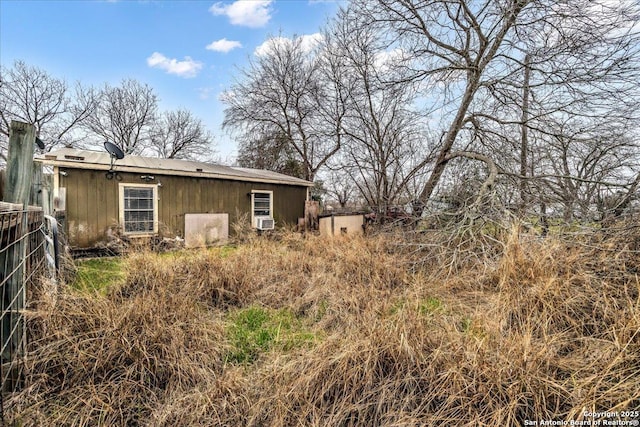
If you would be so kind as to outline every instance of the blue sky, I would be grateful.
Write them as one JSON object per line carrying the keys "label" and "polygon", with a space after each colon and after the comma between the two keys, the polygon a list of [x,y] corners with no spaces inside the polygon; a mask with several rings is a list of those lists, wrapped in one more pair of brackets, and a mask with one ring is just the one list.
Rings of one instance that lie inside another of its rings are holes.
{"label": "blue sky", "polygon": [[318,32],[329,17],[335,13],[341,1],[296,0],[194,1],[184,0],[178,1],[164,0],[74,1],[0,0],[0,64],[10,67],[15,60],[23,60],[29,65],[40,67],[55,77],[66,79],[68,83],[79,81],[86,85],[118,84],[122,79],[133,78],[151,86],[160,99],[160,110],[186,108],[203,121],[216,137],[218,152],[223,159],[230,159],[235,153],[236,145],[220,128],[223,118],[223,106],[218,100],[219,94],[231,85],[240,67],[244,67],[257,48],[271,36],[311,35]]}

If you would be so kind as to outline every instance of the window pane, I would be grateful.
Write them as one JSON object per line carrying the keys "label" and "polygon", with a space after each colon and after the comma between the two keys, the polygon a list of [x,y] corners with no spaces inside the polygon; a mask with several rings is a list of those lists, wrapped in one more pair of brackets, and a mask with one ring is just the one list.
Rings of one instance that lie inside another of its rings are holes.
{"label": "window pane", "polygon": [[124,187],[124,231],[130,233],[142,233],[153,232],[154,228],[154,206],[153,202],[154,190],[152,187]]}
{"label": "window pane", "polygon": [[125,187],[125,198],[133,198],[138,199],[142,198],[151,199],[153,196],[153,188],[129,187]]}
{"label": "window pane", "polygon": [[253,205],[254,216],[271,216],[271,210],[270,212],[271,202],[271,193],[254,193],[254,207]]}
{"label": "window pane", "polygon": [[150,210],[154,209],[153,208],[153,204],[151,199],[140,199],[136,201],[137,203],[137,209]]}

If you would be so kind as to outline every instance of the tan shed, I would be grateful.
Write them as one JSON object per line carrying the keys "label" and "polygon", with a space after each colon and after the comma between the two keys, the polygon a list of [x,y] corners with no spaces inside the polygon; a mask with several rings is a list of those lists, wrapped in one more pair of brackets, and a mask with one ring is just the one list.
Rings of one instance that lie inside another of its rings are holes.
{"label": "tan shed", "polygon": [[363,234],[364,230],[364,214],[330,214],[332,215],[322,216],[319,219],[319,229],[321,235],[326,235],[335,236],[347,234],[348,235],[356,235]]}

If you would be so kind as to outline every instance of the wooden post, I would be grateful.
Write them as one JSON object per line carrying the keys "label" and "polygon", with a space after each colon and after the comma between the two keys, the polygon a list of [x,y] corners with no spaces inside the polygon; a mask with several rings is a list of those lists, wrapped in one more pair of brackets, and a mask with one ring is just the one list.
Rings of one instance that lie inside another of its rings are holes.
{"label": "wooden post", "polygon": [[2,289],[2,328],[4,341],[11,337],[2,355],[2,365],[7,364],[12,370],[9,375],[9,380],[4,385],[7,391],[14,389],[19,381],[18,374],[14,364],[22,351],[24,328],[22,313],[25,305],[25,276],[24,266],[27,247],[26,243],[22,238],[28,232],[28,203],[32,188],[31,184],[33,175],[33,157],[36,134],[34,125],[12,120],[10,129],[8,155],[6,169],[6,178],[3,196],[5,202],[14,203],[22,207],[23,212],[14,234],[18,240],[10,247],[5,248],[0,255],[0,265],[5,266],[5,274],[10,274],[4,278],[4,289]]}
{"label": "wooden post", "polygon": [[[53,186],[53,182],[52,175],[42,173],[42,203],[43,213],[46,215],[53,215],[53,192],[52,190]],[[42,166],[41,162],[40,164],[41,168]]]}
{"label": "wooden post", "polygon": [[6,170],[6,180],[4,188],[3,201],[11,203],[24,204],[28,202],[30,196],[32,175],[34,148],[36,134],[34,126],[26,123],[16,121],[12,121],[10,131],[8,156]]}
{"label": "wooden post", "polygon": [[5,169],[1,169],[3,170],[0,170],[0,196],[1,198],[4,194],[4,190],[6,179],[6,174]]}
{"label": "wooden post", "polygon": [[308,230],[317,230],[318,228],[319,202],[311,200],[307,200],[305,203],[305,224]]}
{"label": "wooden post", "polygon": [[33,159],[31,163],[33,168],[32,185],[32,189],[30,193],[29,205],[36,206],[44,207],[43,205],[44,201],[42,192],[43,186],[43,168],[41,162],[34,162]]}
{"label": "wooden post", "polygon": [[529,105],[530,83],[530,57],[527,52],[524,59],[523,96],[522,102],[521,121],[520,167],[520,207],[519,212],[522,219],[524,217],[528,202],[526,175],[527,175],[528,136]]}

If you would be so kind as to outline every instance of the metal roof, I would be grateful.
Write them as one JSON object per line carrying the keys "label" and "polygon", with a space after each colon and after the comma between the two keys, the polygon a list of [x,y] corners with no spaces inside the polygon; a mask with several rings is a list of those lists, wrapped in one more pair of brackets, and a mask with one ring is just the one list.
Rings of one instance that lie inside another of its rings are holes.
{"label": "metal roof", "polygon": [[[146,173],[224,179],[243,181],[271,183],[302,186],[314,186],[312,182],[267,170],[236,167],[186,160],[153,158],[131,155],[127,155],[123,159],[114,161],[114,170],[123,172]],[[37,156],[35,160],[47,165],[82,169],[103,170],[108,171],[112,162],[109,154],[101,151],[85,150],[70,148],[64,148]]]}

